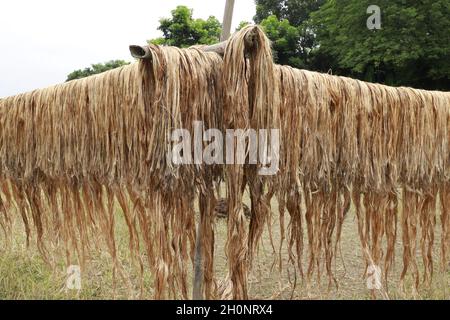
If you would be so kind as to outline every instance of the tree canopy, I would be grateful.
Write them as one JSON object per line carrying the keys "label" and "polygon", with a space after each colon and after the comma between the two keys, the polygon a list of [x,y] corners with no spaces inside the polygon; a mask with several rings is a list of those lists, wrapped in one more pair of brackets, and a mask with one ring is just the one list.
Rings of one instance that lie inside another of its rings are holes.
{"label": "tree canopy", "polygon": [[163,37],[151,40],[150,41],[151,43],[161,45],[167,45],[181,47],[187,47],[198,44],[213,44],[219,42],[221,31],[221,24],[214,16],[210,16],[207,20],[199,19],[193,19],[193,10],[185,6],[178,6],[176,9],[171,11],[172,17],[170,18],[161,18],[158,30],[162,31]]}
{"label": "tree canopy", "polygon": [[254,21],[260,24],[263,20],[272,15],[274,15],[281,20],[286,19],[294,26],[299,26],[309,19],[310,13],[316,11],[326,0],[255,0],[256,6],[256,16],[254,17]]}
{"label": "tree canopy", "polygon": [[[366,23],[369,16],[367,9],[373,2],[368,0],[255,0],[256,6],[255,22],[260,24],[272,42],[275,61],[280,64],[352,77],[368,81],[385,83],[391,85],[402,85],[420,88],[450,90],[450,11],[450,2],[446,0],[378,0],[377,4],[381,10],[381,29],[368,30]],[[213,44],[219,41],[221,30],[221,23],[213,15],[206,20],[193,18],[193,10],[185,6],[177,6],[171,13],[171,17],[161,19],[159,29],[164,36],[148,41],[153,44],[186,47],[198,44]],[[108,70],[126,64],[124,61],[116,60],[75,71],[68,76],[68,80],[80,78]],[[238,30],[248,23],[241,21]]]}
{"label": "tree canopy", "polygon": [[366,23],[369,16],[366,9],[374,2],[366,0],[256,0],[257,12],[254,21],[261,24],[273,43],[274,55],[279,63],[314,70],[349,76],[369,81],[385,83],[391,85],[402,85],[428,89],[450,89],[450,17],[450,2],[446,0],[379,0],[376,4],[381,8],[381,29],[368,30]]}
{"label": "tree canopy", "polygon": [[299,46],[300,36],[299,29],[291,25],[287,19],[279,20],[276,15],[272,15],[261,21],[261,25],[269,38],[272,40],[272,44],[274,59],[277,63],[285,65],[290,65],[294,67],[305,67],[303,62],[301,59],[301,49]]}
{"label": "tree canopy", "polygon": [[377,4],[381,10],[381,29],[368,30],[366,23],[369,16],[366,11],[372,1],[362,0],[330,0],[318,10],[311,15],[310,24],[317,36],[320,46],[314,52],[323,57],[328,57],[328,68],[333,69],[338,73],[355,77],[370,81],[381,82],[393,85],[405,85],[425,88],[450,89],[450,19],[450,2],[446,0],[422,0],[418,1],[388,0],[379,0]]}
{"label": "tree canopy", "polygon": [[[168,45],[180,47],[187,47],[198,44],[211,44],[219,42],[221,31],[221,24],[215,17],[211,16],[207,20],[199,19],[193,19],[193,11],[185,6],[179,6],[173,10],[171,18],[161,18],[158,30],[162,31],[163,37],[148,41],[158,45]],[[122,66],[129,63],[121,60],[115,60],[104,63],[94,64],[88,68],[77,70],[68,75],[67,81],[83,78],[91,75],[96,74]]]}
{"label": "tree canopy", "polygon": [[317,45],[315,35],[312,33],[308,23],[311,13],[319,9],[326,0],[256,0],[256,15],[254,18],[255,22],[261,24],[264,30],[273,44],[274,55],[276,63],[285,64],[299,68],[310,68],[309,58],[309,54]]}
{"label": "tree canopy", "polygon": [[69,74],[66,81],[69,81],[86,77],[104,72],[113,69],[129,64],[130,63],[122,60],[111,60],[111,61],[104,63],[92,64],[91,67],[86,67],[88,68],[76,70]]}

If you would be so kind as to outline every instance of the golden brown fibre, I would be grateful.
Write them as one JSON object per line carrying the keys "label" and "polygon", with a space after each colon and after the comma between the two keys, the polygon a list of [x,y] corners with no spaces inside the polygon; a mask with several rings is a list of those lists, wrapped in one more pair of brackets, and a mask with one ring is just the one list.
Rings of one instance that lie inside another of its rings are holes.
{"label": "golden brown fibre", "polygon": [[[404,271],[402,281],[409,269],[413,271],[417,290],[419,283],[419,275],[416,262],[416,249],[420,249],[424,267],[422,280],[428,283],[433,272],[432,250],[437,216],[441,214],[442,238],[442,266],[448,261],[447,250],[449,244],[448,221],[448,208],[439,207],[439,195],[444,206],[448,199],[447,186],[449,178],[450,93],[432,92],[407,88],[395,88],[286,67],[278,67],[280,91],[283,97],[280,109],[283,141],[279,203],[287,203],[294,195],[296,204],[304,196],[305,206],[304,219],[306,223],[309,259],[306,276],[309,282],[315,270],[319,278],[323,269],[327,271],[331,284],[335,281],[331,266],[338,251],[341,226],[350,206],[350,197],[355,205],[361,242],[367,265],[380,266],[386,280],[394,260],[394,246],[397,239],[399,224],[402,229]],[[297,211],[302,210],[294,206],[291,212],[290,247],[296,246],[297,256],[303,253],[302,220]]]}
{"label": "golden brown fibre", "polygon": [[[338,285],[334,272],[334,263],[339,252],[342,226],[351,205],[355,207],[359,236],[367,270],[379,265],[386,283],[395,258],[394,244],[401,239],[403,247],[403,270],[401,282],[411,275],[416,291],[422,282],[429,282],[436,269],[443,272],[448,268],[450,244],[450,93],[390,87],[273,64],[269,40],[258,27],[249,26],[234,35],[226,47],[224,57],[196,48],[150,47],[152,58],[102,74],[0,100],[0,227],[8,236],[13,213],[21,216],[29,242],[35,234],[39,251],[50,264],[54,263],[49,248],[61,245],[66,248],[67,264],[83,264],[100,239],[106,244],[118,276],[125,277],[117,258],[114,203],[120,204],[128,229],[130,251],[142,274],[148,268],[154,278],[154,298],[189,298],[189,272],[193,262],[196,230],[195,202],[198,201],[203,262],[203,292],[206,298],[231,296],[236,299],[248,299],[248,274],[253,265],[264,228],[271,228],[271,199],[278,201],[281,239],[279,245],[272,243],[280,269],[285,267],[280,256],[284,245],[288,246],[288,264],[294,267],[296,275],[308,284],[326,274],[330,287]],[[172,130],[183,128],[193,133],[193,121],[203,121],[206,129],[281,129],[280,171],[274,176],[258,176],[259,165],[173,165],[169,158]],[[214,186],[224,177],[227,186],[228,214],[227,256],[228,279],[220,283],[214,279],[214,210],[218,196]],[[441,260],[438,265],[431,255],[438,224],[441,229]],[[251,202],[251,219],[248,227],[242,206],[242,196],[248,186]],[[246,50],[244,41],[250,32],[254,38],[253,50]],[[422,260],[423,270],[419,269],[418,256]],[[384,285],[379,291],[387,298]]]}
{"label": "golden brown fibre", "polygon": [[[219,168],[212,167],[176,166],[167,158],[172,130],[182,128],[192,129],[193,120],[203,121],[206,128],[221,128],[221,113],[220,80],[222,60],[217,54],[203,52],[197,49],[162,48],[154,46],[152,60],[143,61],[92,77],[0,100],[0,170],[2,190],[1,225],[8,233],[13,206],[21,214],[28,238],[35,231],[39,250],[47,261],[51,262],[50,246],[62,243],[66,248],[68,264],[83,264],[92,244],[99,240],[104,240],[114,263],[114,272],[122,273],[116,255],[114,201],[118,202],[122,209],[129,231],[129,245],[134,257],[138,258],[141,247],[145,250],[148,264],[154,278],[155,298],[188,298],[188,267],[192,258],[195,236],[194,203],[198,190],[207,190],[212,180],[220,174]],[[142,270],[144,261],[138,261]]]}

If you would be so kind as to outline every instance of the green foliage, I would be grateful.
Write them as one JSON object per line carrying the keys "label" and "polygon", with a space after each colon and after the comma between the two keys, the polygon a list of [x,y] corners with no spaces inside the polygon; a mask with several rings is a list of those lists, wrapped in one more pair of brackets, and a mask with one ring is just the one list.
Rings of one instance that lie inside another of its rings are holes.
{"label": "green foliage", "polygon": [[[381,8],[382,30],[369,30],[365,24],[369,16],[366,12],[367,8],[373,2],[365,0],[330,0],[313,14],[310,23],[320,42],[320,47],[312,53],[321,57],[322,61],[320,68],[331,68],[336,73],[348,75],[369,81],[383,82],[392,85],[405,85],[424,88],[445,89],[450,89],[450,19],[450,2],[446,0],[423,0],[419,1],[389,0],[378,0],[377,5]],[[325,58],[329,63],[322,63]]]}
{"label": "green foliage", "polygon": [[[221,24],[213,15],[206,20],[192,18],[192,10],[184,6],[178,6],[172,13],[172,18],[164,18],[160,20],[160,25],[158,29],[163,32],[163,37],[148,41],[158,45],[168,45],[180,47],[186,47],[198,44],[213,44],[219,42],[221,31]],[[101,73],[127,64],[129,63],[121,60],[114,60],[101,64],[94,64],[90,67],[83,69],[77,70],[68,75],[67,81],[83,78],[91,75]]]}
{"label": "green foliage", "polygon": [[[256,0],[257,12],[254,20],[262,25],[273,43],[274,55],[279,63],[315,70],[359,78],[368,81],[380,82],[392,85],[404,85],[429,89],[450,89],[450,17],[450,2],[446,0],[380,0],[375,3],[369,0]],[[381,8],[382,30],[369,30],[366,25],[368,17],[367,9],[373,3]]]}
{"label": "green foliage", "polygon": [[254,18],[255,22],[261,24],[273,43],[274,55],[277,62],[281,64],[285,64],[300,68],[309,68],[309,52],[313,50],[317,45],[315,37],[307,23],[311,13],[317,10],[326,0],[256,0],[256,6],[257,12]]}
{"label": "green foliage", "polygon": [[198,44],[213,44],[219,42],[221,31],[221,24],[215,17],[211,16],[206,20],[200,19],[193,19],[193,11],[185,6],[179,6],[171,12],[172,16],[171,18],[164,18],[160,20],[160,25],[157,29],[163,32],[163,37],[151,40],[148,42],[159,45],[167,45],[181,47],[187,47]]}
{"label": "green foliage", "polygon": [[[256,23],[260,23],[271,40],[275,59],[278,63],[303,68],[359,78],[364,80],[385,83],[391,85],[405,85],[429,89],[439,89],[450,90],[450,11],[450,2],[446,0],[378,0],[376,4],[381,8],[382,30],[369,30],[366,25],[368,17],[367,8],[373,3],[369,0],[255,0],[257,12],[254,18]],[[155,44],[186,47],[198,44],[213,44],[219,41],[222,26],[215,17],[210,17],[206,20],[193,18],[193,11],[185,6],[179,6],[171,12],[172,17],[161,19],[159,29],[163,33],[163,37],[148,41]],[[75,71],[68,76],[68,81],[103,72],[126,64],[126,62],[118,60]],[[237,30],[242,29],[249,22],[241,22]]]}
{"label": "green foliage", "polygon": [[256,15],[254,19],[256,23],[262,23],[263,20],[272,15],[276,16],[282,20],[286,19],[294,26],[301,26],[309,17],[310,13],[316,11],[326,0],[256,0]]}
{"label": "green foliage", "polygon": [[66,81],[70,81],[72,80],[84,78],[93,75],[97,74],[123,66],[128,64],[130,63],[122,60],[111,60],[111,61],[104,63],[94,64],[90,67],[84,69],[76,70],[69,74]]}
{"label": "green foliage", "polygon": [[236,29],[236,31],[240,31],[242,29],[246,26],[253,23],[246,21],[241,21]]}
{"label": "green foliage", "polygon": [[272,43],[274,58],[277,63],[285,65],[290,65],[296,67],[304,67],[300,56],[299,45],[300,37],[298,28],[292,26],[287,19],[279,20],[274,14],[261,21],[261,25]]}

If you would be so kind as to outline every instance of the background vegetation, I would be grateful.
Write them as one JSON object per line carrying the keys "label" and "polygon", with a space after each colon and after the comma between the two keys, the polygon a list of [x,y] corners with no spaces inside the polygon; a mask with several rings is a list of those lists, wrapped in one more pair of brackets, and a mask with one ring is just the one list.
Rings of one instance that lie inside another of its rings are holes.
{"label": "background vegetation", "polygon": [[66,81],[69,81],[86,77],[104,72],[113,69],[129,64],[130,63],[122,60],[111,60],[111,61],[104,63],[100,63],[91,65],[91,67],[88,67],[84,69],[76,70],[69,74]]}
{"label": "background vegetation", "polygon": [[[275,59],[277,63],[315,71],[328,72],[338,75],[347,76],[367,81],[397,86],[409,86],[428,89],[450,90],[450,18],[450,2],[446,0],[380,0],[376,3],[381,9],[382,28],[378,30],[370,30],[365,26],[369,15],[366,10],[373,1],[362,0],[256,0],[256,14],[253,22],[261,25],[272,42]],[[161,19],[159,29],[164,36],[148,41],[155,44],[185,47],[197,44],[211,44],[219,41],[221,30],[221,23],[213,15],[206,20],[193,18],[193,11],[185,6],[178,6],[171,13],[171,17]],[[124,61],[112,61],[105,64],[98,64],[83,70],[78,70],[68,76],[68,80],[83,77],[123,65]],[[240,29],[249,22],[243,22],[239,25]]]}

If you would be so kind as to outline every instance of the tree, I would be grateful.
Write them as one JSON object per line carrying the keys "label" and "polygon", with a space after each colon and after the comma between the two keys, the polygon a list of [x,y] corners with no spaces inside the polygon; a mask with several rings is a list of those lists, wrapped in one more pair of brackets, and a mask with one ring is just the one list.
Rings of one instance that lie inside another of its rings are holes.
{"label": "tree", "polygon": [[393,0],[380,0],[376,3],[381,9],[381,30],[369,30],[365,24],[369,16],[366,11],[372,1],[360,0],[356,1],[348,0],[330,0],[313,14],[310,23],[320,42],[320,47],[315,50],[313,54],[321,57],[322,63],[321,68],[331,68],[336,73],[347,75],[369,81],[381,82],[391,85],[404,85],[430,89],[450,89],[450,22],[448,18],[450,14],[450,2],[446,0],[417,0],[413,1]]}
{"label": "tree", "polygon": [[298,28],[292,26],[287,19],[279,20],[276,15],[272,15],[262,21],[261,25],[269,39],[272,39],[272,44],[274,59],[277,63],[284,65],[290,65],[297,68],[304,67],[304,64],[301,58],[301,54],[299,46],[300,37]]}
{"label": "tree", "polygon": [[187,47],[199,44],[213,44],[219,42],[221,31],[221,24],[215,17],[211,16],[206,20],[200,19],[193,19],[193,10],[185,6],[179,6],[171,12],[172,16],[171,18],[164,18],[160,20],[160,25],[157,29],[163,32],[163,37],[151,40],[148,42],[159,45],[167,45],[181,47]]}
{"label": "tree", "polygon": [[309,19],[310,13],[315,11],[326,1],[322,0],[256,0],[256,15],[254,19],[256,23],[260,23],[269,16],[274,15],[281,20],[287,19],[293,26],[300,26]]}
{"label": "tree", "polygon": [[110,61],[105,63],[101,63],[90,65],[92,66],[84,69],[76,70],[69,74],[66,81],[69,81],[86,77],[97,74],[123,66],[128,64],[130,63],[122,60],[112,60]]}
{"label": "tree", "polygon": [[290,65],[294,67],[310,68],[309,58],[309,54],[317,45],[315,35],[312,31],[308,23],[310,14],[318,9],[326,0],[256,0],[256,15],[254,18],[255,22],[261,24],[270,39],[273,43],[274,54],[275,58],[278,63]]}
{"label": "tree", "polygon": [[[164,18],[160,20],[160,25],[157,29],[163,32],[163,37],[148,41],[158,45],[168,45],[180,47],[186,47],[198,44],[213,44],[219,42],[221,31],[221,25],[215,17],[211,16],[207,20],[199,19],[193,19],[192,15],[194,11],[184,6],[178,6],[172,13],[172,18]],[[74,71],[67,76],[67,81],[83,78],[92,75],[100,73],[128,64],[129,63],[121,60],[114,60],[104,63],[94,64],[90,67]]]}
{"label": "tree", "polygon": [[251,22],[245,21],[241,21],[237,28],[236,27],[236,31],[240,31],[241,30],[248,25],[252,24]]}

